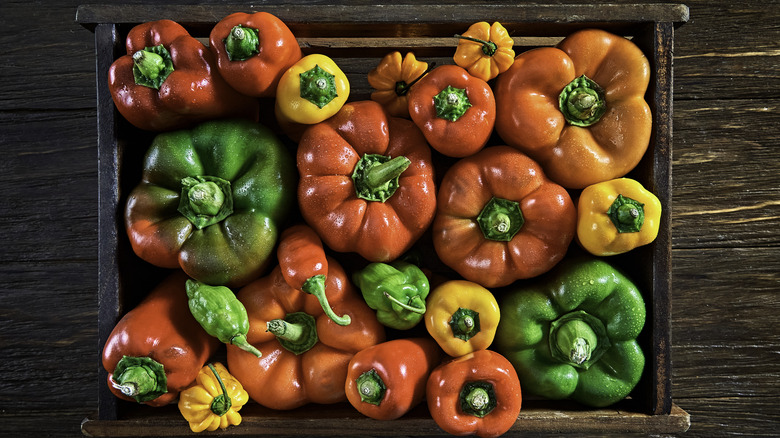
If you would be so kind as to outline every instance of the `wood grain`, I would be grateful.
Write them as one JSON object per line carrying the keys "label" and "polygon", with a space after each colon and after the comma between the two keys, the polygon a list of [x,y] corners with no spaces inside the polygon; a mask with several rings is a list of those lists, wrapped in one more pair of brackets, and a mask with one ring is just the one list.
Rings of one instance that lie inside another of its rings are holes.
{"label": "wood grain", "polygon": [[[675,30],[674,73],[672,367],[672,393],[675,402],[692,416],[688,437],[775,436],[780,422],[777,408],[780,404],[780,328],[778,205],[780,187],[777,125],[780,46],[777,1],[734,2],[698,0],[685,2],[690,7],[691,21]],[[5,57],[0,66],[0,151],[0,183],[5,196],[0,204],[2,246],[0,252],[0,347],[6,356],[0,384],[0,418],[9,436],[79,437],[81,420],[97,411],[97,373],[97,189],[95,59],[93,34],[74,22],[78,1],[8,1],[0,4],[0,43]],[[135,5],[149,1],[125,0],[120,4]],[[34,38],[46,29],[45,38]]]}

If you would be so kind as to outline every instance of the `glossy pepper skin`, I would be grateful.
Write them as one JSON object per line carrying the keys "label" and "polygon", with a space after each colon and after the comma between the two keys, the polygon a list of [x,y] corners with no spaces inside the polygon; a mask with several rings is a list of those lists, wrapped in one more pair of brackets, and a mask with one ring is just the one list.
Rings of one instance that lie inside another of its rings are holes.
{"label": "glossy pepper skin", "polygon": [[497,332],[495,348],[515,365],[524,391],[551,399],[572,399],[590,407],[604,407],[620,401],[630,393],[641,377],[645,361],[644,355],[636,339],[644,325],[646,313],[643,299],[635,284],[603,259],[589,258],[572,258],[563,262],[546,276],[533,284],[519,286],[501,296],[502,319]]}
{"label": "glossy pepper skin", "polygon": [[253,13],[236,12],[225,17],[217,23],[211,31],[209,36],[210,48],[215,55],[220,74],[233,88],[246,95],[257,97],[272,97],[276,95],[277,86],[282,75],[303,56],[295,36],[282,20],[270,13],[261,11]]}
{"label": "glossy pepper skin", "polygon": [[349,403],[364,415],[377,420],[394,420],[400,418],[421,402],[425,396],[427,380],[432,370],[441,362],[442,354],[437,344],[431,338],[399,338],[375,345],[359,352],[350,360],[345,386],[345,390]]}
{"label": "glossy pepper skin", "polygon": [[[219,73],[215,59],[209,48],[190,35],[182,26],[172,20],[159,20],[138,25],[131,29],[126,40],[127,54],[119,58],[111,65],[108,75],[109,89],[116,107],[123,117],[138,128],[151,131],[166,131],[190,127],[197,123],[215,118],[243,117],[256,122],[260,107],[255,99],[241,94],[228,85]],[[151,81],[157,88],[139,84],[134,76],[134,70],[148,72],[143,77],[154,77]],[[162,46],[167,55],[150,54],[145,48]],[[141,58],[135,61],[133,56]],[[162,68],[167,63],[168,69]]]}
{"label": "glossy pepper skin", "polygon": [[247,309],[250,320],[250,328],[247,339],[263,353],[261,359],[230,344],[227,348],[228,369],[242,383],[252,399],[263,406],[274,409],[292,409],[308,403],[327,404],[346,401],[344,386],[349,362],[356,353],[371,346],[385,341],[384,328],[351,284],[343,269],[335,259],[329,259],[326,286],[328,300],[337,314],[350,316],[351,324],[344,326],[338,325],[324,313],[316,297],[290,287],[278,266],[269,274],[240,289],[237,295]]}
{"label": "glossy pepper skin", "polygon": [[211,286],[188,278],[185,286],[190,312],[205,330],[211,335],[217,338],[223,343],[235,345],[259,357],[260,352],[246,341],[246,335],[248,331],[248,317],[245,308],[230,289],[224,286]]}
{"label": "glossy pepper skin", "polygon": [[478,351],[445,361],[431,373],[427,383],[427,400],[430,413],[437,425],[447,433],[460,436],[469,435],[476,435],[483,438],[493,438],[502,435],[514,425],[521,409],[522,401],[521,385],[516,372],[511,363],[500,354],[490,350],[478,350]]}
{"label": "glossy pepper skin", "polygon": [[349,97],[350,85],[346,76],[336,63],[326,55],[318,54],[311,54],[302,58],[283,73],[277,88],[276,101],[276,113],[282,125],[286,122],[309,125],[318,123],[330,117],[340,110]]}
{"label": "glossy pepper skin", "polygon": [[463,68],[455,65],[442,65],[435,68],[422,79],[410,90],[408,100],[411,119],[420,129],[431,146],[439,152],[449,157],[463,157],[474,154],[485,146],[492,133],[496,118],[496,102],[490,86],[483,80],[471,75]]}
{"label": "glossy pepper skin", "polygon": [[436,196],[431,151],[423,136],[411,121],[388,116],[378,103],[371,101],[360,101],[347,104],[333,117],[306,130],[298,145],[297,161],[299,173],[298,202],[303,217],[329,248],[339,252],[356,252],[371,262],[387,262],[397,258],[417,241],[433,220],[436,207]]}
{"label": "glossy pepper skin", "polygon": [[193,432],[223,430],[232,425],[236,426],[241,424],[242,420],[241,416],[238,412],[247,402],[249,398],[241,383],[230,374],[223,364],[218,362],[203,367],[197,375],[195,384],[181,392],[178,403],[179,410]]}
{"label": "glossy pepper skin", "polygon": [[619,178],[588,186],[582,192],[578,200],[577,240],[587,251],[596,256],[607,256],[621,254],[654,241],[658,234],[662,207],[658,198],[651,192],[645,189],[638,181],[628,178]]}
{"label": "glossy pepper skin", "polygon": [[424,272],[414,264],[398,260],[390,263],[371,263],[361,270],[354,273],[352,277],[354,284],[360,289],[364,299],[371,308],[377,311],[377,319],[385,326],[401,330],[408,330],[415,326],[421,321],[426,310],[426,298],[430,290],[430,283]]}
{"label": "glossy pepper skin", "polygon": [[479,350],[487,349],[492,343],[501,317],[501,313],[497,301],[491,292],[478,284],[463,280],[449,280],[436,287],[428,298],[428,308],[425,315],[426,330],[447,354],[454,357],[461,356]]}
{"label": "glossy pepper skin", "polygon": [[[583,188],[589,185],[623,176],[635,167],[648,148],[652,125],[652,114],[644,97],[649,83],[650,73],[649,62],[639,48],[626,38],[597,29],[587,29],[570,34],[556,47],[547,47],[530,50],[517,56],[511,68],[497,78],[495,85],[498,116],[495,126],[497,133],[508,144],[526,153],[541,164],[550,178],[567,188]],[[580,108],[567,118],[561,107],[561,93],[571,85],[572,89],[566,92],[563,107],[569,114],[569,108]],[[583,76],[593,81],[595,85],[582,80]]]}
{"label": "glossy pepper skin", "polygon": [[486,81],[493,79],[508,69],[514,63],[515,53],[513,49],[514,41],[502,24],[496,21],[492,25],[485,21],[475,23],[465,32],[461,35],[456,35],[460,40],[453,57],[454,63],[466,69],[472,75]]}
{"label": "glossy pepper skin", "polygon": [[111,332],[102,352],[102,364],[108,375],[107,383],[112,393],[124,400],[135,401],[152,406],[162,406],[173,402],[184,389],[194,382],[199,371],[220,345],[218,340],[209,335],[187,310],[187,296],[185,290],[186,275],[179,270],[166,278],[149,293],[140,304],[125,314]]}
{"label": "glossy pepper skin", "polygon": [[540,166],[526,155],[508,146],[491,146],[470,157],[461,159],[447,171],[439,189],[437,214],[433,226],[433,245],[441,260],[465,278],[487,287],[505,286],[516,280],[534,277],[549,270],[564,257],[574,237],[577,217],[575,206],[566,190],[546,177]]}
{"label": "glossy pepper skin", "polygon": [[386,55],[375,68],[369,72],[367,77],[369,84],[376,90],[371,93],[371,100],[378,102],[384,107],[388,114],[394,117],[409,118],[408,99],[408,93],[412,86],[428,72],[428,63],[416,59],[414,53],[410,52],[403,56],[397,50]]}
{"label": "glossy pepper skin", "polygon": [[283,230],[277,250],[277,256],[283,277],[290,287],[313,295],[318,299],[326,315],[339,325],[347,325],[352,321],[348,315],[339,316],[334,313],[328,301],[325,288],[328,269],[328,261],[320,238],[313,229],[303,224],[298,224]]}
{"label": "glossy pepper skin", "polygon": [[291,156],[271,131],[259,124],[241,120],[218,120],[203,123],[192,129],[159,134],[152,143],[145,157],[141,182],[130,193],[126,204],[125,225],[133,250],[145,261],[164,268],[181,268],[194,279],[210,285],[241,286],[261,275],[272,258],[279,232],[278,228],[294,204],[295,169]]}

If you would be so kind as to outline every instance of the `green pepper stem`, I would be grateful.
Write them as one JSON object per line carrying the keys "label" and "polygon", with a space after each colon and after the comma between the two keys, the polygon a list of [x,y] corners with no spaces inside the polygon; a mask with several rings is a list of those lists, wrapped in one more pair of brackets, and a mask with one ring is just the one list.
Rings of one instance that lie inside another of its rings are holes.
{"label": "green pepper stem", "polygon": [[415,307],[404,303],[392,296],[387,291],[383,291],[384,296],[389,300],[404,309],[418,314],[425,314],[426,308],[423,300],[423,305],[419,307]]}
{"label": "green pepper stem", "polygon": [[587,127],[596,123],[606,111],[606,100],[604,91],[597,83],[583,75],[570,82],[561,92],[559,96],[559,108],[567,121],[574,126]]}
{"label": "green pepper stem", "polygon": [[159,45],[145,48],[135,52],[132,56],[133,65],[132,70],[135,84],[159,90],[163,83],[171,73],[175,70],[171,56],[168,50],[161,44]]}
{"label": "green pepper stem", "polygon": [[556,341],[561,352],[568,352],[570,362],[579,366],[591,357],[591,352],[598,346],[598,339],[594,331],[586,322],[579,320],[569,320],[557,330]]}
{"label": "green pepper stem", "polygon": [[386,385],[375,369],[372,368],[371,370],[364,372],[355,380],[356,386],[362,402],[363,402],[379,406],[383,400],[386,390]]}
{"label": "green pepper stem", "polygon": [[459,394],[460,408],[464,413],[481,418],[489,414],[498,404],[496,398],[495,389],[492,383],[485,381],[472,381],[464,384]]}
{"label": "green pepper stem", "polygon": [[139,402],[143,402],[151,400],[167,392],[167,377],[163,365],[149,357],[141,357],[123,356],[121,360],[118,362],[112,375],[112,386],[126,396],[132,397]]}
{"label": "green pepper stem", "polygon": [[304,328],[301,324],[289,323],[282,319],[275,319],[267,322],[267,331],[271,333],[278,338],[285,341],[294,342],[300,341],[303,337],[304,333]]}
{"label": "green pepper stem", "polygon": [[365,182],[367,186],[374,188],[380,187],[386,185],[388,182],[397,178],[408,168],[411,163],[409,159],[403,156],[399,156],[390,160],[372,167],[367,173],[365,177]]}
{"label": "green pepper stem", "polygon": [[212,181],[205,181],[195,185],[189,189],[188,193],[190,204],[194,211],[200,215],[208,215],[213,216],[219,213],[225,199],[225,195],[217,184]]}
{"label": "green pepper stem", "polygon": [[235,25],[231,30],[224,42],[228,58],[232,61],[243,61],[259,53],[259,44],[258,31],[254,29],[239,25]]}
{"label": "green pepper stem", "polygon": [[137,50],[132,56],[134,65],[143,75],[152,80],[156,79],[158,77],[164,72],[165,66],[163,57],[153,52],[145,50]]}
{"label": "green pepper stem", "polygon": [[411,160],[403,156],[399,156],[391,159],[386,156],[375,154],[365,154],[358,162],[355,167],[352,176],[354,186],[356,192],[356,196],[364,200],[384,202],[394,194],[399,185],[399,177],[411,164]]}
{"label": "green pepper stem", "polygon": [[618,194],[606,213],[616,228],[619,233],[640,232],[644,222],[644,204],[637,201],[631,198]]}
{"label": "green pepper stem", "polygon": [[578,368],[587,369],[601,357],[611,344],[606,332],[604,325],[599,319],[581,310],[577,310],[562,316],[551,323],[548,339],[551,354],[556,360]]}
{"label": "green pepper stem", "polygon": [[465,113],[472,105],[469,100],[465,89],[456,88],[449,85],[433,97],[436,116],[452,122],[456,121],[465,114]]}
{"label": "green pepper stem", "polygon": [[479,313],[471,309],[459,308],[451,315],[449,323],[454,337],[466,341],[468,340],[480,332],[481,328],[480,329]]}
{"label": "green pepper stem", "polygon": [[234,345],[258,357],[262,357],[262,353],[255,347],[248,342],[245,335],[239,333],[234,336],[230,339],[230,344]]}
{"label": "green pepper stem", "polygon": [[215,367],[211,364],[208,364],[209,369],[212,371],[219,385],[222,392],[213,399],[209,409],[216,415],[221,417],[227,413],[232,406],[232,401],[229,396],[223,381]]}
{"label": "green pepper stem", "polygon": [[148,392],[152,390],[156,387],[156,380],[146,367],[140,366],[129,367],[119,378],[119,380],[113,383],[114,388],[118,389],[125,395],[129,397],[134,397]]}
{"label": "green pepper stem", "polygon": [[499,198],[492,198],[482,209],[476,220],[479,225],[483,235],[487,240],[502,241],[511,241],[524,224],[524,218],[518,202]]}
{"label": "green pepper stem", "polygon": [[325,314],[338,325],[345,326],[351,324],[351,317],[346,314],[342,316],[338,316],[332,309],[325,292],[326,287],[325,285],[326,275],[315,275],[306,280],[303,285],[301,290],[306,293],[313,295],[317,298]]}
{"label": "green pepper stem", "polygon": [[338,96],[334,75],[323,69],[319,65],[315,65],[313,68],[300,74],[300,97],[310,102],[320,108],[322,108]]}
{"label": "green pepper stem", "polygon": [[186,176],[181,181],[182,187],[178,211],[192,223],[196,228],[201,229],[222,221],[233,213],[233,202],[231,185],[230,181],[214,176]]}
{"label": "green pepper stem", "polygon": [[493,42],[457,34],[456,33],[455,37],[482,44],[482,50],[484,54],[488,56],[492,56],[496,53],[497,49],[497,45]]}
{"label": "green pepper stem", "polygon": [[284,319],[276,319],[272,320],[267,323],[267,331],[276,336],[278,341],[283,347],[297,355],[305,352],[312,348],[318,341],[315,318],[304,312],[289,313]]}
{"label": "green pepper stem", "polygon": [[435,62],[431,62],[423,73],[410,82],[408,83],[401,81],[396,82],[395,88],[395,92],[397,96],[402,96],[406,95],[413,85],[417,83],[420,80],[433,69],[436,64]]}

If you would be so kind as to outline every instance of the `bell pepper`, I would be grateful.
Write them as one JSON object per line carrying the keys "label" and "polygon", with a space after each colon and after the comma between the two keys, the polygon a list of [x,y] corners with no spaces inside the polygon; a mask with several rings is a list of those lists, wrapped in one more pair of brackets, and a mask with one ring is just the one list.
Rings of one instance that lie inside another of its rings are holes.
{"label": "bell pepper", "polygon": [[107,383],[111,392],[120,399],[156,406],[162,406],[173,402],[184,389],[194,382],[199,371],[219,346],[218,340],[207,333],[189,312],[181,310],[187,308],[187,296],[185,292],[186,276],[179,270],[167,277],[150,292],[139,304],[124,315],[110,333],[102,352],[102,365],[108,373]]}
{"label": "bell pepper", "polygon": [[397,260],[389,264],[383,263],[372,263],[352,275],[353,282],[360,289],[364,299],[371,308],[377,311],[377,319],[385,326],[401,330],[407,330],[417,325],[422,319],[426,311],[426,298],[430,290],[430,284],[427,277],[420,268],[413,264]]}
{"label": "bell pepper", "polygon": [[345,386],[345,390],[349,403],[364,415],[377,420],[392,420],[400,418],[421,402],[425,396],[427,380],[432,370],[441,363],[442,353],[435,341],[429,338],[401,338],[374,345],[355,354],[349,364]]}
{"label": "bell pepper", "polygon": [[460,40],[453,57],[454,63],[466,69],[471,75],[486,81],[493,79],[508,69],[514,63],[515,53],[513,49],[514,41],[501,23],[495,21],[492,25],[485,21],[472,24],[466,32],[461,35],[456,35]]}
{"label": "bell pepper", "polygon": [[491,292],[478,284],[463,280],[450,280],[441,284],[434,289],[428,299],[428,308],[425,314],[425,322],[427,331],[448,355],[456,357],[478,350],[486,349],[492,344],[501,315],[497,301]]}
{"label": "bell pepper", "polygon": [[286,281],[279,265],[268,275],[256,280],[240,289],[236,295],[247,309],[250,321],[250,329],[246,339],[258,348],[263,355],[259,358],[232,345],[227,345],[227,359],[229,371],[243,384],[251,399],[268,408],[284,410],[296,408],[308,403],[328,404],[346,401],[345,384],[349,362],[356,353],[371,346],[386,341],[384,328],[356,290],[341,266],[335,259],[328,259],[328,269],[325,288],[330,303],[336,313],[350,316],[351,323],[345,326],[339,325],[326,315],[316,297],[291,287]]}
{"label": "bell pepper", "polygon": [[593,255],[606,256],[621,254],[654,241],[658,234],[662,208],[659,199],[651,192],[645,189],[638,181],[627,178],[618,178],[586,187],[579,196],[578,205],[577,239],[581,246]]}
{"label": "bell pepper", "polygon": [[261,11],[253,13],[236,12],[221,19],[212,29],[209,36],[210,47],[215,56],[220,74],[233,88],[246,95],[257,97],[274,97],[282,74],[304,56],[294,35],[284,22],[274,15]]}
{"label": "bell pepper", "polygon": [[206,332],[227,344],[232,344],[259,357],[261,353],[246,341],[246,335],[248,331],[248,318],[246,310],[230,289],[224,286],[211,286],[188,278],[185,287],[190,311]]}
{"label": "bell pepper", "polygon": [[466,279],[490,287],[506,286],[516,280],[530,278],[546,272],[562,259],[575,235],[576,209],[566,189],[546,178],[540,166],[524,154],[508,146],[491,146],[470,157],[461,159],[447,171],[439,189],[437,214],[433,226],[433,243],[440,260]]}
{"label": "bell pepper", "polygon": [[418,82],[410,91],[408,99],[410,117],[420,129],[431,146],[439,152],[449,157],[464,157],[476,153],[485,146],[492,133],[496,117],[496,102],[490,86],[483,80],[471,75],[464,68],[454,65],[442,65],[435,68]]}
{"label": "bell pepper", "polygon": [[603,259],[586,259],[572,258],[563,262],[546,277],[533,284],[519,286],[505,292],[501,298],[502,319],[497,331],[495,349],[509,359],[515,367],[525,391],[551,399],[571,399],[590,407],[603,407],[613,404],[627,396],[638,382],[642,374],[645,358],[636,338],[644,326],[646,311],[642,295],[633,282]]}
{"label": "bell pepper", "polygon": [[423,136],[411,121],[388,116],[380,104],[372,101],[349,102],[333,117],[306,130],[298,145],[297,160],[299,173],[298,200],[303,218],[317,233],[328,247],[339,252],[356,252],[371,262],[387,262],[397,258],[415,243],[432,222],[436,207],[434,175],[430,149]]}
{"label": "bell pepper", "polygon": [[649,62],[640,49],[628,39],[601,30],[587,29],[570,34],[556,47],[543,47],[527,51],[517,56],[512,66],[496,79],[495,89],[498,117],[494,128],[504,142],[526,153],[540,163],[550,178],[567,188],[583,188],[589,185],[623,176],[636,166],[648,148],[652,125],[652,115],[645,98],[650,76]]}
{"label": "bell pepper", "polygon": [[516,423],[522,404],[522,392],[517,373],[510,362],[499,353],[489,350],[479,350],[462,356],[445,361],[433,371],[429,377],[426,388],[427,403],[432,417],[438,426],[446,432],[453,435],[476,435],[483,438],[495,438],[505,433]]}
{"label": "bell pepper", "polygon": [[181,268],[192,278],[210,285],[240,286],[262,275],[273,256],[278,234],[278,226],[294,205],[295,170],[291,157],[281,142],[264,126],[244,120],[220,120],[205,122],[192,129],[159,134],[153,141],[145,157],[141,182],[129,194],[125,214],[125,225],[133,249],[138,256],[150,263],[165,268]]}
{"label": "bell pepper", "polygon": [[302,58],[283,73],[277,88],[276,99],[277,114],[283,127],[285,121],[301,124],[309,125],[318,123],[332,116],[339,111],[349,97],[350,85],[346,76],[336,63],[330,58],[321,54],[311,54]]}
{"label": "bell pepper", "polygon": [[203,367],[197,375],[195,384],[181,392],[178,404],[179,411],[188,423],[191,430],[197,433],[205,430],[214,431],[219,428],[223,430],[232,425],[237,427],[242,421],[241,415],[237,412],[248,402],[248,395],[239,381],[235,379],[220,362]]}
{"label": "bell pepper", "polygon": [[386,55],[375,68],[368,73],[368,83],[376,90],[371,93],[371,100],[378,102],[384,107],[388,114],[394,117],[409,118],[408,101],[408,93],[411,87],[429,71],[428,63],[416,59],[414,53],[409,52],[402,58],[401,52],[395,51]]}
{"label": "bell pepper", "polygon": [[141,24],[132,28],[126,39],[126,54],[114,61],[109,70],[108,76],[109,90],[120,114],[133,125],[141,129],[152,131],[164,131],[186,128],[203,121],[216,118],[243,117],[256,122],[260,111],[256,99],[241,94],[230,86],[219,74],[214,56],[206,46],[188,33],[182,26],[172,20],[160,20]]}
{"label": "bell pepper", "polygon": [[352,321],[348,315],[339,316],[334,313],[328,301],[325,289],[328,266],[327,258],[319,236],[310,227],[301,224],[292,226],[283,231],[277,251],[277,256],[283,277],[291,288],[311,294],[317,298],[325,314],[339,325],[348,325]]}

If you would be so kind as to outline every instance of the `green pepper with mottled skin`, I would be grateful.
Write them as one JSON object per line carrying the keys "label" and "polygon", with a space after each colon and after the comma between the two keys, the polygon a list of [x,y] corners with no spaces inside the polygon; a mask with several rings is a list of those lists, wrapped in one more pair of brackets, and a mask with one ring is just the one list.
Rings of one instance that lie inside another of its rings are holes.
{"label": "green pepper with mottled skin", "polygon": [[383,263],[371,263],[363,269],[353,274],[353,281],[361,291],[366,302],[372,309],[376,310],[379,322],[388,327],[404,330],[412,328],[420,322],[426,310],[425,300],[430,290],[430,285],[427,278],[420,268],[407,262],[397,261],[389,264]]}
{"label": "green pepper with mottled skin", "polygon": [[188,305],[191,312],[207,333],[217,338],[223,343],[236,345],[240,348],[261,358],[261,352],[256,348],[247,342],[246,338],[249,328],[249,323],[246,309],[231,290],[224,286],[212,286],[190,279],[186,283],[186,291],[188,298]]}

